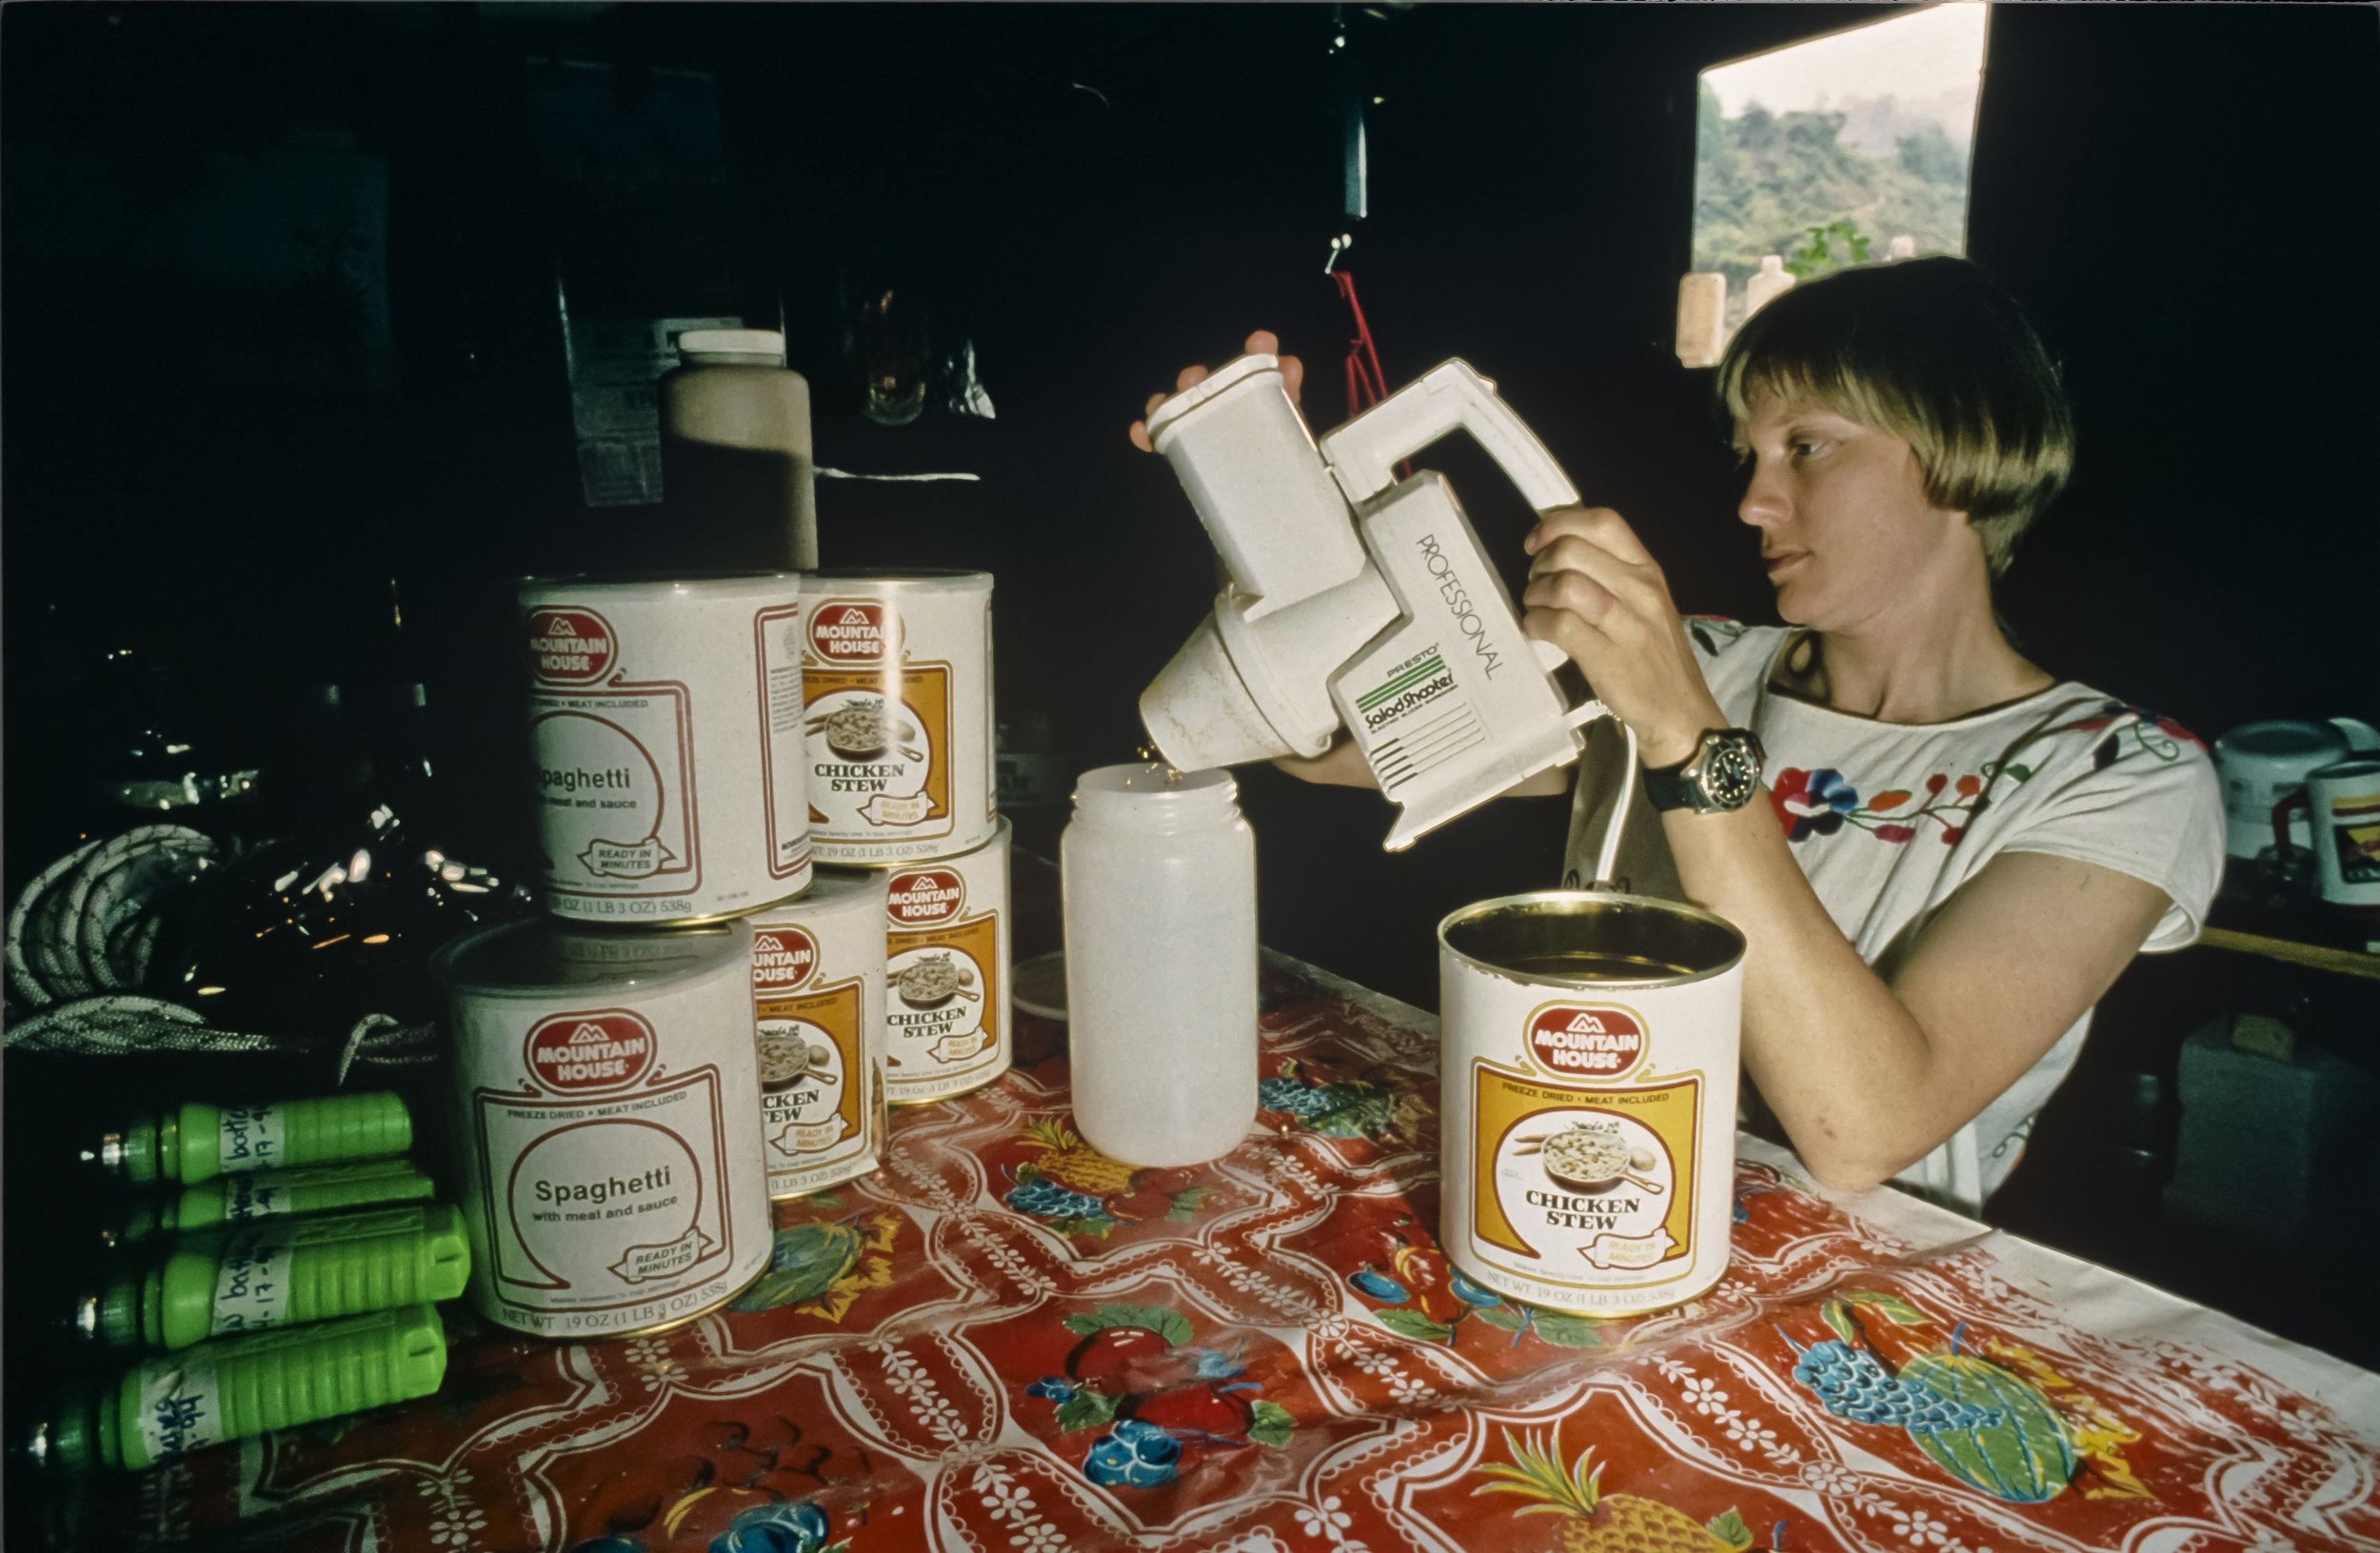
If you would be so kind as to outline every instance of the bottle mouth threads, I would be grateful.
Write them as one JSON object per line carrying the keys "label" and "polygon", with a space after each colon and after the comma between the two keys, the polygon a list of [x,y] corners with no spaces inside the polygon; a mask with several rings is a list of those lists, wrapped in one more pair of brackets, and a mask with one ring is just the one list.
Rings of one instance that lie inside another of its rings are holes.
{"label": "bottle mouth threads", "polygon": [[1153,828],[1165,828],[1237,817],[1237,782],[1226,769],[1212,768],[1184,772],[1160,760],[1096,768],[1080,776],[1074,795],[1078,813]]}
{"label": "bottle mouth threads", "polygon": [[83,1150],[83,1158],[109,1174],[119,1177],[126,1173],[129,1153],[126,1135],[121,1132],[103,1133],[96,1148]]}

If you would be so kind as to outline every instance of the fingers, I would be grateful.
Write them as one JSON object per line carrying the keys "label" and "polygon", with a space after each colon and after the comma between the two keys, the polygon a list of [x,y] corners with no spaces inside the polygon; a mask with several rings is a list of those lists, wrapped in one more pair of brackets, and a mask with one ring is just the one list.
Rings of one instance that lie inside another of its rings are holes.
{"label": "fingers", "polygon": [[[1294,404],[1299,400],[1303,375],[1302,362],[1297,357],[1279,355],[1279,339],[1271,330],[1258,329],[1247,335],[1243,348],[1244,354],[1277,354],[1285,390]],[[1143,419],[1134,422],[1128,429],[1128,437],[1135,447],[1144,451],[1154,451],[1146,422],[1172,394],[1160,392],[1151,394],[1144,403]],[[1183,368],[1177,377],[1173,393],[1177,395],[1206,380],[1212,374],[1202,364]]]}
{"label": "fingers", "polygon": [[1533,556],[1556,541],[1567,537],[1580,538],[1633,564],[1648,564],[1652,557],[1618,512],[1607,508],[1570,507],[1546,510],[1524,540],[1524,549]]}

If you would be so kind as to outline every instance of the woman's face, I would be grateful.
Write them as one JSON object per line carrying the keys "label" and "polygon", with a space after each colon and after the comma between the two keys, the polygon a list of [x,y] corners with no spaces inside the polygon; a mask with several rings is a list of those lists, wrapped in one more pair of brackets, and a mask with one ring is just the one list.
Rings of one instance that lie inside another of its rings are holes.
{"label": "woman's face", "polygon": [[1738,448],[1753,463],[1738,516],[1760,531],[1762,553],[1783,620],[1823,630],[1846,630],[1906,615],[1922,619],[1943,597],[1939,590],[1970,570],[1982,577],[1980,547],[1962,513],[1938,510],[1925,497],[1920,464],[1909,444],[1882,430],[1860,424],[1811,401],[1763,391],[1751,399],[1749,418],[1737,428]]}

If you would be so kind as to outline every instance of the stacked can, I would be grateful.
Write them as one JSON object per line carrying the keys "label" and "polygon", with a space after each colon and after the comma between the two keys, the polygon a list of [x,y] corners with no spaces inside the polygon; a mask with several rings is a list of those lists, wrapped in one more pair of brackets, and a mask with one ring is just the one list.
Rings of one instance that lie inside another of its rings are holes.
{"label": "stacked can", "polygon": [[[628,1335],[672,1325],[723,1306],[765,1270],[772,1251],[775,1161],[764,1137],[752,916],[799,901],[813,886],[802,728],[804,607],[799,573],[711,573],[664,580],[526,579],[518,594],[529,685],[539,873],[546,920],[488,929],[446,946],[431,964],[449,997],[463,1204],[473,1244],[472,1301],[492,1322],[551,1338]],[[870,1061],[863,1026],[851,1062],[863,1071]]]}
{"label": "stacked can", "polygon": [[[892,1105],[922,1104],[965,1093],[996,1080],[1011,1063],[1008,826],[997,814],[989,573],[960,570],[831,568],[804,576],[803,665],[809,837],[822,875],[858,886],[872,878],[881,891],[884,1000],[884,1087]],[[781,915],[768,911],[755,923],[765,933]]]}

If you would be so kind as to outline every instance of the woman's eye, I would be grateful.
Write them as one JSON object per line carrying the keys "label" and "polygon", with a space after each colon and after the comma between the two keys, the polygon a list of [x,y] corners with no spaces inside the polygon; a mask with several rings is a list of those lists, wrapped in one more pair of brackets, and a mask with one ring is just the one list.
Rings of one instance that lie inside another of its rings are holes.
{"label": "woman's eye", "polygon": [[1808,456],[1819,450],[1823,445],[1817,438],[1796,438],[1789,441],[1789,449],[1795,456]]}

